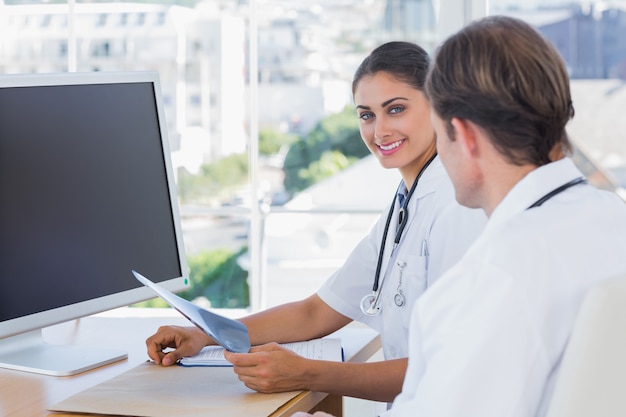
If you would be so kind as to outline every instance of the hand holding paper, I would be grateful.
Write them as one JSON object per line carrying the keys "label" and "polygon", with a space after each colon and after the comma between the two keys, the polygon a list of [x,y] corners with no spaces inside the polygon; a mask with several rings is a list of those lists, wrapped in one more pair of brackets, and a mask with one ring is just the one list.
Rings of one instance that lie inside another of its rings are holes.
{"label": "hand holding paper", "polygon": [[233,370],[247,387],[261,393],[272,393],[303,390],[311,390],[310,368],[320,361],[311,361],[276,343],[271,343],[253,347],[248,354],[242,354],[225,352],[224,357],[233,364]]}
{"label": "hand holding paper", "polygon": [[169,291],[162,288],[137,272],[133,270],[133,273],[136,279],[153,290],[172,307],[174,308],[213,339],[217,343],[225,349],[232,352],[245,353],[250,350],[250,341],[247,328],[243,323],[216,314],[201,308]]}

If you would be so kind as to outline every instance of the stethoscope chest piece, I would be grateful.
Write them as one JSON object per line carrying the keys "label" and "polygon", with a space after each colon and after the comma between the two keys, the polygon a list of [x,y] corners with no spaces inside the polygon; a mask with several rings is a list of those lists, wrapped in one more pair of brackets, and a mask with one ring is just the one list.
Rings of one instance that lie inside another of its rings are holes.
{"label": "stethoscope chest piece", "polygon": [[370,316],[374,316],[380,314],[381,307],[379,301],[379,292],[369,294],[363,297],[361,301],[361,309],[364,314]]}
{"label": "stethoscope chest piece", "polygon": [[397,307],[401,307],[405,304],[406,300],[402,290],[402,280],[404,268],[406,267],[406,262],[402,261],[398,261],[397,264],[399,268],[399,281],[397,291],[394,297],[394,302]]}
{"label": "stethoscope chest piece", "polygon": [[406,301],[404,295],[400,292],[399,292],[395,294],[394,298],[394,302],[396,306],[401,307],[405,304]]}

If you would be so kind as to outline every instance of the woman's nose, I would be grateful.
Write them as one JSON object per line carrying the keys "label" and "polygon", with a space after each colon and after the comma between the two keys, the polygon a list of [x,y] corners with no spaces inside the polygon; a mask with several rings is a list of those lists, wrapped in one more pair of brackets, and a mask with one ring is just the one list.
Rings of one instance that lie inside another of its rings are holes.
{"label": "woman's nose", "polygon": [[377,118],[376,121],[374,133],[376,138],[379,139],[383,139],[391,134],[391,130],[389,124],[383,119],[385,118]]}

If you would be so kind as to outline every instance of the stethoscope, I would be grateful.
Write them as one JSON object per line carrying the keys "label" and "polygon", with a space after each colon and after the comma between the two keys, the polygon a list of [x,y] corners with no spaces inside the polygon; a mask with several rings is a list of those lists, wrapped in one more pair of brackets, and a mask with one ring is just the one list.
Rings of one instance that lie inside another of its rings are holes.
{"label": "stethoscope", "polygon": [[[364,296],[361,301],[361,309],[364,314],[370,316],[374,316],[379,314],[382,308],[381,301],[382,286],[392,266],[396,251],[409,218],[408,211],[409,202],[416,188],[418,182],[423,173],[437,155],[436,152],[425,164],[421,169],[417,176],[401,206],[398,215],[399,222],[390,256],[390,260],[382,280],[380,279],[381,275],[382,263],[387,237],[397,198],[397,190],[394,197],[387,217],[379,251],[372,293]],[[395,297],[395,302],[399,307],[405,304],[403,295],[400,291]]]}
{"label": "stethoscope", "polygon": [[588,181],[583,177],[578,177],[560,186],[549,192],[527,208],[527,210],[533,208],[541,206],[545,202],[553,197],[569,188],[579,184],[584,184]]}

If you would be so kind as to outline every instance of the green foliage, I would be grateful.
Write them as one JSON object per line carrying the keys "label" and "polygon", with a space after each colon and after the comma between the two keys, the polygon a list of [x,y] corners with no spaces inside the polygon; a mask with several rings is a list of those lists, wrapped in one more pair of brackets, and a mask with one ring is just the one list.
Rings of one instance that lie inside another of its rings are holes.
{"label": "green foliage", "polygon": [[237,264],[237,258],[248,250],[245,246],[237,252],[226,249],[220,249],[208,252],[203,252],[188,259],[190,274],[191,288],[180,294],[184,299],[193,300],[199,297],[204,297],[210,301],[211,307],[216,308],[243,308],[249,306],[249,287],[247,281],[248,273]]}
{"label": "green foliage", "polygon": [[324,151],[331,150],[337,150],[346,155],[361,158],[369,154],[367,147],[363,143],[360,135],[357,115],[353,108],[346,106],[342,112],[327,117],[321,120],[315,128],[307,136],[306,141],[322,145],[317,148]]}
{"label": "green foliage", "polygon": [[165,302],[165,301],[158,297],[153,299],[131,305],[131,307],[148,308],[166,308],[170,306]]}
{"label": "green foliage", "polygon": [[[211,308],[244,308],[249,306],[249,287],[247,281],[248,273],[237,264],[237,258],[248,250],[245,246],[237,252],[226,249],[221,249],[203,252],[195,256],[187,258],[190,272],[191,289],[177,294],[188,301],[193,301],[199,297],[203,297],[209,300]],[[136,307],[146,307],[159,308],[168,307],[167,303],[159,298],[132,305]]]}
{"label": "green foliage", "polygon": [[[368,150],[361,140],[358,125],[358,120],[353,109],[347,107],[340,113],[332,115],[320,121],[304,139],[298,140],[295,135],[284,134],[272,129],[265,129],[259,132],[259,153],[265,155],[277,154],[281,146],[290,145],[283,167],[285,174],[285,190],[292,194],[308,187],[318,181],[336,173],[356,160],[369,154]],[[179,170],[177,185],[179,198],[183,204],[211,204],[231,195],[233,191],[248,181],[248,154],[236,154],[228,156],[210,164],[202,165],[200,174],[194,175],[183,169]],[[347,157],[347,161],[338,157],[334,152],[339,152]],[[322,162],[321,157],[328,152],[335,156],[329,156]]]}
{"label": "green foliage", "polygon": [[[328,117],[320,121],[304,139],[296,142],[291,145],[284,162],[285,180],[285,188],[289,193],[294,193],[304,189],[311,185],[317,180],[323,178],[318,175],[324,170],[322,166],[311,167],[311,164],[321,160],[323,154],[327,152],[339,152],[347,157],[349,163],[370,154],[368,150],[361,140],[358,124],[358,119],[353,109],[346,107],[342,112]],[[328,161],[318,163],[327,166]],[[336,156],[327,158],[337,159]],[[342,164],[336,159],[335,163]]]}
{"label": "green foliage", "polygon": [[298,173],[301,179],[311,184],[314,184],[324,179],[332,176],[347,167],[353,162],[357,160],[357,158],[349,158],[337,150],[324,152],[319,160],[311,163],[307,169],[303,169]]}
{"label": "green foliage", "polygon": [[286,134],[273,129],[263,129],[259,131],[259,153],[262,155],[273,155],[279,152],[280,148],[285,145],[289,145],[297,140],[297,136],[293,134]]}
{"label": "green foliage", "polygon": [[213,163],[202,165],[200,175],[193,175],[185,170],[179,170],[177,187],[179,197],[183,203],[202,203],[207,196],[215,197],[227,191],[238,187],[246,182],[248,177],[248,159],[247,154],[235,154],[223,158]]}

